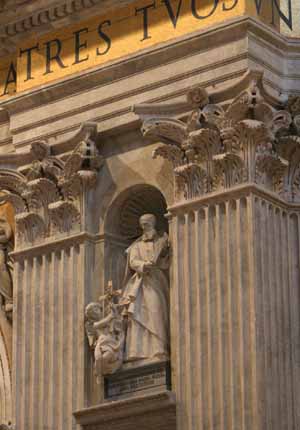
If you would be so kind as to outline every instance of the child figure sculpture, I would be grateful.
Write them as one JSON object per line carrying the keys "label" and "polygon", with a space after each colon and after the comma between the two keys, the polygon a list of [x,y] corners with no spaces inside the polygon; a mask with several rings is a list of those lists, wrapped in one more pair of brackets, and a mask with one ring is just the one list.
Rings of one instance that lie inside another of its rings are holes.
{"label": "child figure sculpture", "polygon": [[[100,382],[101,376],[114,373],[121,367],[123,360],[124,338],[123,320],[120,311],[119,305],[113,303],[113,297],[117,293],[112,293],[99,298],[99,302],[93,302],[87,305],[85,313],[86,319],[86,331],[90,346],[94,349],[95,368],[95,372],[98,382]],[[109,301],[108,305],[109,311],[107,316],[103,318],[103,302]]]}

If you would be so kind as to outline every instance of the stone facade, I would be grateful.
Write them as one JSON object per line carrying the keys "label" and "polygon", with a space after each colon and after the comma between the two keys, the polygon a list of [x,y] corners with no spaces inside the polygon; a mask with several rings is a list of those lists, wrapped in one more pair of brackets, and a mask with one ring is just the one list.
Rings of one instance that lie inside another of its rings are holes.
{"label": "stone facade", "polygon": [[[8,278],[13,296],[0,302],[0,429],[33,430],[124,430],[135,428],[170,430],[297,430],[300,426],[300,292],[300,178],[300,41],[252,17],[244,15],[137,52],[126,57],[6,98],[1,104],[0,147],[0,236],[5,235],[4,221],[8,223],[10,234],[1,250],[0,292]],[[4,24],[0,55],[14,52],[19,40],[37,30],[38,37],[93,15],[100,7],[108,13],[121,2],[84,0],[76,1],[2,1],[0,19]],[[147,226],[145,214],[155,215]],[[163,287],[168,296],[164,302],[161,295]],[[148,288],[148,298],[138,296]]]}

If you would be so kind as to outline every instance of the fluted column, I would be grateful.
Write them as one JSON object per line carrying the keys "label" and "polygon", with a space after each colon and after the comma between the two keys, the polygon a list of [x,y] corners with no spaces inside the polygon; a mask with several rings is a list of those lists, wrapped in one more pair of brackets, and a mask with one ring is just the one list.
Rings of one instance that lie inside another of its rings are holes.
{"label": "fluted column", "polygon": [[244,188],[232,195],[215,196],[170,209],[172,216],[172,239],[174,251],[171,316],[175,381],[178,409],[178,429],[212,429],[285,429],[295,430],[299,424],[299,365],[300,312],[299,289],[300,282],[299,257],[300,207],[292,210],[251,188]]}
{"label": "fluted column", "polygon": [[1,309],[0,314],[0,423],[8,423],[12,418],[12,405],[11,378],[11,371],[10,373],[11,365],[11,325],[7,318],[5,313]]}
{"label": "fluted column", "polygon": [[172,163],[174,174],[174,204],[169,210],[173,256],[171,283],[171,337],[173,385],[177,401],[177,430],[297,430],[300,426],[300,296],[299,292],[300,278],[300,108],[299,97],[292,96],[284,102],[274,99],[265,91],[260,73],[250,72],[240,83],[246,89],[225,106],[218,103],[225,95],[217,92],[209,94],[202,88],[192,88],[188,93],[186,102],[191,112],[186,120],[167,116],[183,106],[138,105],[135,110],[144,120],[142,131],[145,137],[165,143],[156,147],[153,158],[162,157]]}
{"label": "fluted column", "polygon": [[42,142],[33,143],[31,150],[32,163],[21,173],[0,175],[0,183],[6,190],[3,199],[13,204],[15,211],[16,236],[15,249],[11,256],[14,262],[13,301],[13,350],[12,367],[14,410],[13,423],[18,430],[44,430],[48,429],[71,430],[76,427],[72,414],[74,410],[84,407],[93,393],[90,360],[86,345],[84,312],[86,304],[95,299],[99,293],[99,286],[95,281],[95,261],[97,237],[93,234],[95,230],[91,214],[91,204],[97,179],[97,171],[103,162],[94,141],[97,131],[97,125],[88,123],[83,125],[77,134],[66,143],[75,149],[64,162],[51,154],[51,148]]}
{"label": "fluted column", "polygon": [[91,298],[90,286],[92,281],[86,261],[93,261],[93,240],[86,235],[79,235],[62,241],[45,246],[14,253],[17,284],[15,285],[16,309],[14,324],[14,353],[14,395],[16,400],[15,411],[15,421],[17,429],[72,429],[75,425],[72,420],[72,411],[85,406],[87,383],[85,379],[89,359],[86,353],[84,329],[84,307]]}

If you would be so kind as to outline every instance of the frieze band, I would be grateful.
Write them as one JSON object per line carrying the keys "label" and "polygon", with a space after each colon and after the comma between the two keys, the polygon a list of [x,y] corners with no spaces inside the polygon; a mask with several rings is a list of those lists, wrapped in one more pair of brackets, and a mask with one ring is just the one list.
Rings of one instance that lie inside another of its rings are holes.
{"label": "frieze band", "polygon": [[[242,0],[235,0],[228,2],[221,0],[215,0],[208,5],[202,5],[198,0],[180,0],[176,2],[169,0],[147,2],[138,2],[128,9],[124,9],[117,17],[112,15],[90,21],[78,28],[68,28],[52,37],[48,35],[41,41],[27,42],[19,47],[16,57],[2,67],[1,79],[2,85],[1,98],[30,88],[99,64],[115,59],[161,42],[160,32],[164,32],[165,38],[171,39],[205,27],[211,24],[216,20],[218,22],[249,13],[275,27],[280,19],[288,28],[293,29],[293,14],[290,0],[284,13],[277,0],[265,3],[264,0],[253,0],[249,3]],[[125,30],[125,22],[131,28],[132,36],[125,47],[118,46],[118,41],[121,35]],[[185,23],[185,15],[191,16],[188,27]],[[157,27],[160,31],[156,32]]]}

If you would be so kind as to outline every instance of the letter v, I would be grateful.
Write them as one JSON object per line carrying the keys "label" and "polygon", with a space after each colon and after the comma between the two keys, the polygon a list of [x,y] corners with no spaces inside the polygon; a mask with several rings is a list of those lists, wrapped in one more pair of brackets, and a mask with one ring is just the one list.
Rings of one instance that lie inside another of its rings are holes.
{"label": "letter v", "polygon": [[259,16],[261,9],[263,0],[254,0],[256,8],[257,13]]}
{"label": "letter v", "polygon": [[174,27],[175,28],[176,28],[182,4],[182,0],[179,1],[176,13],[176,16],[175,14],[169,0],[162,0],[162,3],[165,4],[170,18]]}

